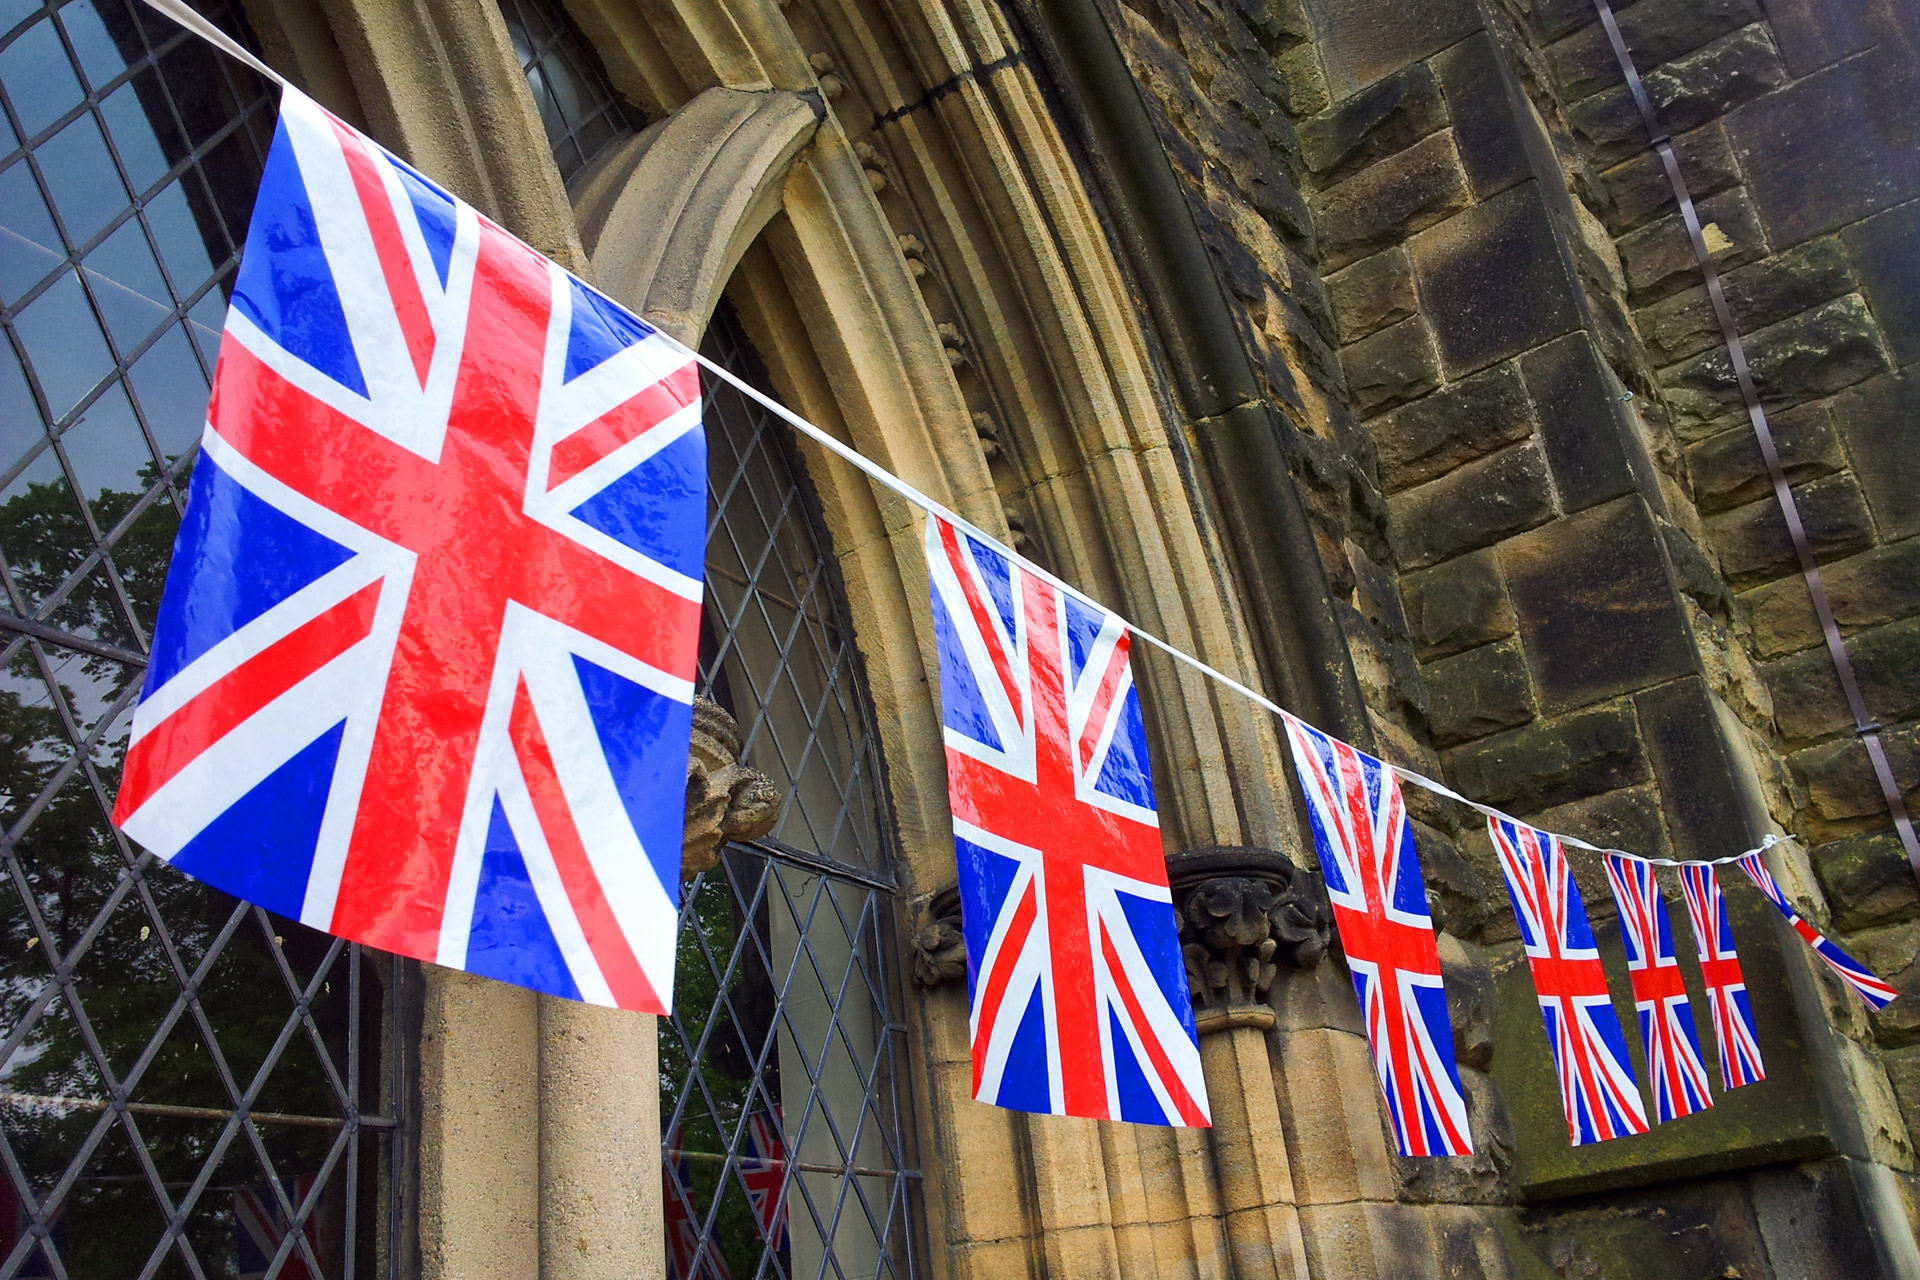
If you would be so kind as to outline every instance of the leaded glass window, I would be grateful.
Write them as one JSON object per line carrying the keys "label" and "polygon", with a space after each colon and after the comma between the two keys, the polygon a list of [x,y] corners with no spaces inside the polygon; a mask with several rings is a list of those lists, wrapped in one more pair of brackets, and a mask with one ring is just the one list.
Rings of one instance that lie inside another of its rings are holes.
{"label": "leaded glass window", "polygon": [[[0,1276],[122,1277],[365,1276],[398,1274],[401,1252],[399,965],[197,884],[128,843],[107,821],[202,420],[225,307],[275,115],[271,87],[140,4],[120,0],[36,4],[0,3],[0,482],[0,988]],[[211,0],[208,15],[245,41],[242,17]]]}
{"label": "leaded glass window", "polygon": [[530,87],[563,180],[569,181],[609,144],[636,127],[638,114],[612,89],[597,58],[556,5],[544,0],[500,0],[500,9]]}
{"label": "leaded glass window", "polygon": [[[728,385],[708,376],[704,388],[712,502],[707,555],[707,611],[698,684],[740,724],[743,757],[785,793],[780,819],[767,838],[727,847],[717,865],[684,887],[673,1017],[659,1024],[668,1247],[681,1275],[862,1277],[918,1275],[913,1227],[919,1177],[909,1139],[893,933],[896,898],[870,709],[825,534],[787,427]],[[724,304],[709,328],[704,354],[759,386],[765,378],[736,320]]]}

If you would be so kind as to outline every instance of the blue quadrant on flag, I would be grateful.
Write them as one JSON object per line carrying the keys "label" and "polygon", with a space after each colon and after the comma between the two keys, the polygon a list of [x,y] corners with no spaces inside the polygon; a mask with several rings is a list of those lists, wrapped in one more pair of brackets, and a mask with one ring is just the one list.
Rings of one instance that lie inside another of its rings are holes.
{"label": "blue quadrant on flag", "polygon": [[114,819],[129,835],[184,872],[315,928],[391,951],[594,1003],[662,1013],[670,999],[706,498],[698,371],[689,354],[292,89],[285,92],[227,319],[210,407],[131,736]]}

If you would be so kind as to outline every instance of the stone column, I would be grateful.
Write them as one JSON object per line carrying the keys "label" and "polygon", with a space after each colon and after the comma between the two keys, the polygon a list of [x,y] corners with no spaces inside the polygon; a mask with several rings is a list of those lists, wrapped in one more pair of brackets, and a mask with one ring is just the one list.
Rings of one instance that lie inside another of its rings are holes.
{"label": "stone column", "polygon": [[1309,1275],[1292,1174],[1266,1039],[1276,1017],[1266,998],[1282,964],[1294,968],[1315,966],[1327,950],[1331,918],[1314,877],[1276,851],[1249,847],[1198,849],[1169,859],[1169,870],[1212,1113],[1211,1143],[1235,1277],[1304,1280]]}

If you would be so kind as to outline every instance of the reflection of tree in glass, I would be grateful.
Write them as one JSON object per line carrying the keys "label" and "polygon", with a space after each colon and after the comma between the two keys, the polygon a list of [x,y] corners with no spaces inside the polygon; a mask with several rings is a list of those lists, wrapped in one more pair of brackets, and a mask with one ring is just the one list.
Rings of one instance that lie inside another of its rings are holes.
{"label": "reflection of tree in glass", "polygon": [[[90,754],[100,793],[82,769],[74,771],[21,837],[14,853],[50,937],[38,938],[10,877],[0,926],[0,1037],[10,1036],[52,982],[51,966],[87,941],[72,969],[85,1019],[115,1077],[134,1103],[228,1110],[233,1100],[190,1010],[169,1021],[183,988],[161,939],[169,936],[189,977],[207,955],[240,903],[150,860],[142,874],[152,915],[136,890],[124,894],[89,940],[88,933],[129,869],[107,817],[125,746],[125,716]],[[75,1011],[57,997],[0,1070],[5,1134],[39,1196],[48,1194],[98,1123],[109,1086],[92,1058]],[[272,953],[277,940],[299,982],[310,979],[331,940],[273,916],[265,926],[249,912],[207,971],[198,995],[229,1069],[244,1092],[269,1056],[295,1004]],[[139,1274],[165,1225],[147,1173],[117,1122],[71,1188],[57,1238],[67,1270],[77,1278]],[[0,822],[10,827],[48,786],[75,749],[48,699],[33,649],[23,644],[8,661],[0,702]],[[84,562],[93,544],[65,483],[35,484],[0,506],[0,542],[16,580],[30,598],[45,600]],[[186,1231],[209,1275],[235,1274],[232,1190],[267,1182],[246,1138],[231,1141]],[[178,517],[164,492],[113,544],[111,559],[143,624],[154,618]],[[134,1117],[155,1170],[176,1205],[215,1148],[224,1121],[147,1113]],[[298,1028],[253,1103],[254,1110],[332,1117],[341,1113],[309,1035]],[[85,726],[143,674],[132,665],[43,645],[60,697]],[[108,578],[96,570],[62,600],[45,620],[71,633],[131,649],[132,635]],[[282,1179],[318,1171],[336,1129],[263,1123],[265,1145]],[[323,1040],[344,1075],[347,1004],[345,963],[331,971],[314,1009]],[[141,495],[107,490],[90,505],[100,528],[114,529]],[[176,1257],[159,1274],[186,1274]]]}
{"label": "reflection of tree in glass", "polygon": [[[659,1038],[662,1115],[667,1124],[685,1096],[679,1145],[688,1152],[695,1220],[703,1225],[718,1189],[722,1200],[711,1237],[724,1255],[729,1275],[759,1275],[763,1244],[736,1165],[728,1170],[721,1186],[722,1161],[703,1157],[725,1154],[748,1110],[780,1105],[781,1097],[779,1050],[771,1043],[775,1007],[773,982],[764,963],[770,946],[764,900],[754,914],[751,937],[739,899],[750,901],[767,865],[764,859],[736,846],[725,850],[720,864],[703,875],[682,908],[673,1002],[675,1018],[661,1020]],[[709,1036],[695,1077],[687,1048],[699,1049],[703,1031]],[[761,1053],[767,1055],[755,1089],[754,1068]],[[729,978],[723,1001],[721,977]]]}

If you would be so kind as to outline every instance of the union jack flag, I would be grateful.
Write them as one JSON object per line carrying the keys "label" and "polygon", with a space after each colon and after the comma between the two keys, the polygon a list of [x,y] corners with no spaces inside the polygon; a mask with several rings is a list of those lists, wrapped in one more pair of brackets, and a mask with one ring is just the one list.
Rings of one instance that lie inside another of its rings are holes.
{"label": "union jack flag", "polygon": [[787,1157],[780,1110],[776,1107],[769,1110],[756,1110],[748,1118],[739,1165],[743,1185],[763,1241],[775,1251],[786,1251],[790,1246],[786,1201],[782,1195],[787,1175]]}
{"label": "union jack flag", "polygon": [[683,1147],[682,1126],[674,1125],[668,1138],[663,1166],[664,1223],[667,1248],[667,1280],[730,1280],[730,1272],[717,1239],[702,1244],[701,1211],[695,1193],[690,1161]]}
{"label": "union jack flag", "polygon": [[285,93],[225,328],[210,410],[131,734],[114,820],[132,837],[188,874],[316,928],[388,950],[593,1003],[664,1013],[672,982],[684,784],[701,591],[706,474],[696,369],[684,351],[291,89]]}
{"label": "union jack flag", "polygon": [[[296,1240],[289,1240],[291,1218],[283,1211],[271,1185],[238,1190],[232,1193],[237,1280],[311,1280],[312,1274]],[[303,1222],[299,1235],[316,1261],[320,1260],[320,1239],[317,1203]],[[282,1184],[297,1213],[313,1188],[313,1176],[303,1174]],[[276,1271],[272,1264],[280,1258],[280,1266]]]}
{"label": "union jack flag", "polygon": [[1754,851],[1739,858],[1737,862],[1782,914],[1793,929],[1861,999],[1876,1011],[1882,1009],[1899,995],[1898,991],[1855,960],[1803,919],[1785,896],[1763,861],[1760,852]]}
{"label": "union jack flag", "polygon": [[1328,894],[1365,1023],[1376,1070],[1399,1152],[1406,1156],[1452,1156],[1472,1153],[1467,1107],[1458,1076],[1445,991],[1421,870],[1398,779],[1384,763],[1289,716],[1286,728]]}
{"label": "union jack flag", "polygon": [[1571,1143],[1576,1146],[1646,1131],[1648,1124],[1583,902],[1557,837],[1511,820],[1489,817],[1489,828],[1517,917],[1559,1078]]}
{"label": "union jack flag", "polygon": [[1753,1011],[1735,946],[1725,901],[1712,864],[1682,864],[1679,871],[1697,947],[1707,999],[1719,1045],[1724,1087],[1731,1089],[1765,1079],[1765,1072],[1758,1044]]}
{"label": "union jack flag", "polygon": [[1648,1063],[1657,1123],[1663,1123],[1711,1107],[1712,1101],[1688,998],[1679,969],[1669,917],[1652,863],[1608,854],[1605,865],[1620,914],[1630,977]]}
{"label": "union jack flag", "polygon": [[968,965],[974,1097],[1022,1111],[1198,1126],[1209,1123],[1198,1045],[1167,881],[1141,710],[1130,672],[1128,632],[1117,618],[1069,596],[951,523],[929,516],[926,535],[941,678],[943,720]]}

